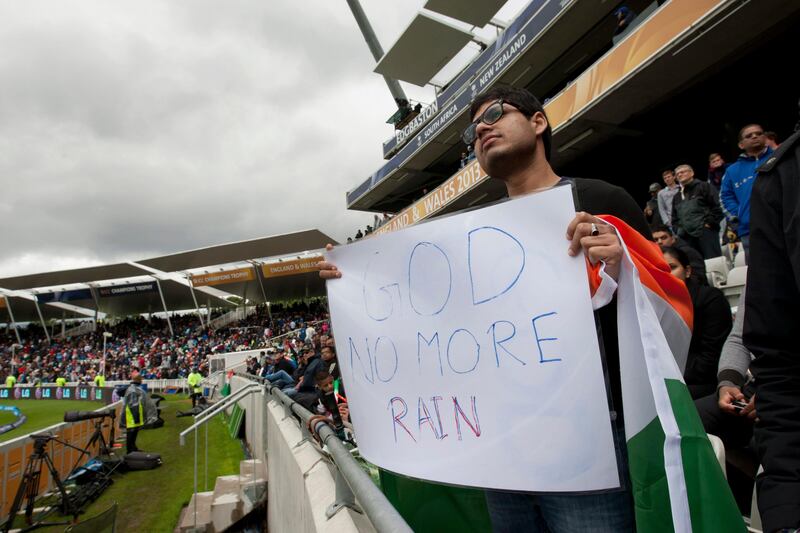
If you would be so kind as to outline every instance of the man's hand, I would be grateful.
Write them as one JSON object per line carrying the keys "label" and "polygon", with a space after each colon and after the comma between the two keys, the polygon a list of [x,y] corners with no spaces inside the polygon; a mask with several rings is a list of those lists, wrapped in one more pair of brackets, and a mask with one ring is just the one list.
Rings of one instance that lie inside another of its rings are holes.
{"label": "man's hand", "polygon": [[[320,270],[320,278],[327,280],[341,278],[342,274],[337,268],[335,264],[325,261],[318,263]],[[332,244],[328,243],[325,250],[330,251],[334,248]]]}
{"label": "man's hand", "polygon": [[747,405],[739,414],[741,416],[745,416],[751,420],[756,420],[757,414],[755,408],[755,393],[750,399]]}
{"label": "man's hand", "polygon": [[[571,241],[568,251],[569,256],[576,256],[582,249],[591,264],[595,265],[598,261],[603,261],[606,266],[606,271],[614,280],[618,280],[623,250],[619,239],[614,228],[600,219],[588,213],[579,212],[568,226],[566,238]],[[593,223],[598,233],[592,236]]]}
{"label": "man's hand", "polygon": [[718,403],[719,408],[725,412],[733,415],[746,417],[752,420],[756,420],[755,402],[755,395],[748,400],[746,407],[737,412],[733,404],[734,401],[743,401],[747,400],[746,396],[742,393],[739,387],[731,386],[724,386],[719,389],[718,394],[719,398]]}
{"label": "man's hand", "polygon": [[718,392],[718,405],[721,410],[730,414],[738,414],[733,405],[733,401],[744,401],[746,398],[739,388],[734,386],[722,386]]}

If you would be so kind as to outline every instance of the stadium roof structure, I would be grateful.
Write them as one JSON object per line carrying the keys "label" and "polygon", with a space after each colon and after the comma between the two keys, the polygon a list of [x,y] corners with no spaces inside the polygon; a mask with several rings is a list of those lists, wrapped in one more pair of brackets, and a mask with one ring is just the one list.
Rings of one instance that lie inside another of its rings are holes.
{"label": "stadium roof structure", "polygon": [[387,77],[404,81],[420,86],[427,84],[448,61],[474,38],[472,34],[452,24],[438,20],[421,11],[414,18],[406,29],[378,63],[374,71]]}
{"label": "stadium roof structure", "polygon": [[[597,50],[607,46],[613,29],[612,3],[590,2],[547,2],[542,5],[532,1],[512,22],[493,44],[483,51],[437,95],[434,104],[436,110],[428,121],[409,131],[401,146],[393,139],[384,144],[385,163],[378,170],[346,194],[347,209],[381,212],[397,212],[411,202],[422,188],[432,190],[452,171],[451,162],[458,161],[465,147],[459,136],[469,123],[468,110],[474,95],[496,84],[527,86],[534,80],[536,92],[543,93],[560,83],[564,74]],[[426,53],[418,52],[418,56],[409,56],[405,68],[411,68],[419,62],[428,61]],[[393,51],[394,46],[382,60],[380,66]],[[403,42],[405,32],[397,42]],[[403,75],[393,73],[403,80]],[[450,60],[450,55],[441,65]]]}
{"label": "stadium roof structure", "polygon": [[[627,30],[615,36],[616,20],[612,13],[618,2],[530,2],[496,39],[438,92],[429,113],[383,143],[384,164],[346,193],[347,209],[394,213],[395,228],[407,220],[418,220],[490,202],[504,194],[504,187],[491,179],[475,165],[460,169],[459,163],[466,148],[459,136],[470,120],[469,107],[476,95],[498,84],[526,88],[541,98],[553,129],[551,166],[560,174],[608,179],[619,185],[638,187],[643,167],[659,177],[658,167],[667,168],[692,157],[706,158],[690,146],[706,146],[709,152],[736,143],[723,138],[754,117],[764,123],[794,126],[797,88],[789,82],[773,84],[769,99],[748,100],[743,106],[735,84],[742,72],[761,67],[754,50],[773,61],[774,50],[797,49],[791,33],[800,19],[800,4],[795,0],[775,0],[765,12],[758,3],[729,0],[630,0],[625,4],[638,14]],[[693,123],[691,141],[676,128],[683,123]],[[784,79],[784,70],[776,58],[770,67]],[[430,9],[449,0],[430,0]],[[683,141],[680,147],[671,144],[679,136]],[[626,153],[621,165],[619,153]]]}
{"label": "stadium roof structure", "polygon": [[506,2],[506,0],[427,0],[424,8],[468,23],[478,27],[482,27],[489,23],[493,17]]}
{"label": "stadium roof structure", "polygon": [[[136,261],[12,277],[0,279],[0,323],[44,321],[49,319],[124,316],[146,313],[193,309],[201,307],[232,307],[236,305],[231,299],[235,296],[251,303],[297,299],[325,294],[324,283],[313,269],[295,268],[295,263],[307,263],[319,255],[310,255],[328,243],[337,244],[331,237],[315,229],[213,246]],[[289,265],[293,268],[269,268],[275,264]]]}

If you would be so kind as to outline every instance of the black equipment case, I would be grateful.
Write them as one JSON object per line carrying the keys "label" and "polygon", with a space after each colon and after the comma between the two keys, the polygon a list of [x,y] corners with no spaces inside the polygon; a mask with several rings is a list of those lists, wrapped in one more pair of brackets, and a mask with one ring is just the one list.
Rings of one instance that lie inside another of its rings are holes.
{"label": "black equipment case", "polygon": [[125,464],[129,470],[147,470],[156,468],[162,464],[162,460],[160,454],[140,451],[137,451],[126,454],[124,460]]}

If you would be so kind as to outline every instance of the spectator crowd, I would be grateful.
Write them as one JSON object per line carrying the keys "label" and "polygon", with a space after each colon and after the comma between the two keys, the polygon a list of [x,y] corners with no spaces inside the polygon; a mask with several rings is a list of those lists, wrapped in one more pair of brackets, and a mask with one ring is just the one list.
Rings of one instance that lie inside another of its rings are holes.
{"label": "spectator crowd", "polygon": [[[246,318],[216,330],[202,326],[196,315],[173,316],[170,320],[174,336],[170,335],[169,323],[163,318],[130,317],[112,325],[99,323],[95,332],[64,339],[54,338],[48,345],[45,333],[39,325],[31,324],[21,330],[22,340],[21,346],[12,330],[0,335],[0,379],[3,383],[9,375],[14,375],[18,384],[54,383],[59,376],[70,382],[93,381],[98,374],[103,374],[106,380],[129,380],[136,371],[145,379],[168,379],[185,378],[195,367],[205,373],[208,366],[208,357],[213,354],[256,349],[270,345],[271,338],[293,331],[303,336],[306,323],[324,320],[327,316],[321,303],[300,304],[285,308],[280,305],[260,305]],[[106,339],[104,352],[104,333],[111,334]]]}

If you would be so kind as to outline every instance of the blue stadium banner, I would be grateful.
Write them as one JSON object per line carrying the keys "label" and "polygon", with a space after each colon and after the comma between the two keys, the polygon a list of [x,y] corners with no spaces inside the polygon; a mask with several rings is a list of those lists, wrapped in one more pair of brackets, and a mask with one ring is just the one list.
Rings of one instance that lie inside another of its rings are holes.
{"label": "blue stadium banner", "polygon": [[368,179],[353,190],[347,193],[347,205],[349,206],[408,161],[414,153],[431,140],[445,127],[467,110],[475,96],[486,89],[513,64],[515,60],[533,44],[538,36],[571,2],[548,0],[533,0],[503,33],[493,45],[487,49],[438,96],[434,107],[438,112],[425,125],[406,135],[401,136],[406,145],[398,151],[398,136],[384,144],[384,155],[398,152]]}
{"label": "blue stadium banner", "polygon": [[100,297],[113,297],[133,295],[145,293],[157,292],[158,290],[157,286],[155,282],[146,282],[144,283],[138,283],[106,287],[101,287],[97,289]]}
{"label": "blue stadium banner", "polygon": [[78,290],[58,291],[50,293],[45,293],[36,295],[38,303],[65,302],[80,300],[92,300],[91,290],[87,289],[80,289]]}

